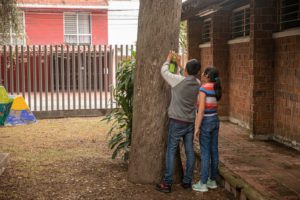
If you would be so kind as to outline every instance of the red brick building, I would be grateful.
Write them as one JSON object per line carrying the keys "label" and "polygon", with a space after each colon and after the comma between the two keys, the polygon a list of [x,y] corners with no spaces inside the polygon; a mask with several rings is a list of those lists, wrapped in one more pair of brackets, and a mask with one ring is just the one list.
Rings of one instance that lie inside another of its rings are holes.
{"label": "red brick building", "polygon": [[37,0],[19,0],[17,5],[20,10],[20,26],[23,27],[22,34],[18,36],[11,34],[11,41],[7,42],[10,44],[36,45],[55,44],[108,44],[108,26],[107,13],[108,5],[107,0],[51,0],[47,1]]}
{"label": "red brick building", "polygon": [[251,138],[260,139],[272,139],[288,145],[300,150],[300,0],[294,0],[189,0],[183,3],[182,20],[188,20],[188,30],[189,58],[200,58],[203,68],[211,65],[215,66],[220,70],[224,92],[220,107],[220,115],[249,129]]}

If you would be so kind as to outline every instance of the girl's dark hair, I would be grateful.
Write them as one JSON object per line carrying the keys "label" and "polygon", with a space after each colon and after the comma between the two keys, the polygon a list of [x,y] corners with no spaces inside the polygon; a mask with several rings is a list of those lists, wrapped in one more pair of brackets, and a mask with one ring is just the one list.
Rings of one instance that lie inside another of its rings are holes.
{"label": "girl's dark hair", "polygon": [[214,67],[209,67],[205,69],[204,74],[205,75],[209,78],[210,82],[213,82],[214,84],[214,89],[216,94],[216,98],[218,102],[221,99],[222,95],[222,89],[218,70]]}

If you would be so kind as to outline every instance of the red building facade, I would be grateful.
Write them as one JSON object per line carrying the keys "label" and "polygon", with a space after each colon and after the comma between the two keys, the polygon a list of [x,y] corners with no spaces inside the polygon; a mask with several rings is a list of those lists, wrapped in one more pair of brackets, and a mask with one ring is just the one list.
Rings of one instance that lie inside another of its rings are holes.
{"label": "red building facade", "polygon": [[108,6],[106,1],[100,0],[96,1],[92,1],[60,0],[45,1],[23,0],[18,1],[18,6],[21,11],[22,20],[20,20],[24,29],[24,39],[17,44],[35,45],[78,44],[108,44],[108,23],[107,10]]}

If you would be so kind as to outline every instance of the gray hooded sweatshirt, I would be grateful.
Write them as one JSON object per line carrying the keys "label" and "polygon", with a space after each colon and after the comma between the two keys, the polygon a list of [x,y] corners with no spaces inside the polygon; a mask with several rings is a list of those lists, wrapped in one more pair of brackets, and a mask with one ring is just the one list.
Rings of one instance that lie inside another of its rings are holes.
{"label": "gray hooded sweatshirt", "polygon": [[170,105],[168,109],[168,116],[173,119],[178,120],[185,122],[189,122],[194,123],[196,114],[196,106],[199,89],[200,84],[195,76],[190,75],[186,77],[169,72],[169,63],[165,62],[161,68],[161,72],[162,76],[165,80],[171,87],[171,94],[172,96]]}

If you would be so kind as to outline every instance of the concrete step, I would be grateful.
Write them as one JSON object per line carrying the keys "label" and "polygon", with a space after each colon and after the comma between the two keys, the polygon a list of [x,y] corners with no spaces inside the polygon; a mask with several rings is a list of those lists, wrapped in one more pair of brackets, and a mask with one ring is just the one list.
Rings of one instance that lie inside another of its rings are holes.
{"label": "concrete step", "polygon": [[7,153],[0,153],[0,175],[4,172],[5,168],[8,158],[9,154]]}

